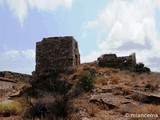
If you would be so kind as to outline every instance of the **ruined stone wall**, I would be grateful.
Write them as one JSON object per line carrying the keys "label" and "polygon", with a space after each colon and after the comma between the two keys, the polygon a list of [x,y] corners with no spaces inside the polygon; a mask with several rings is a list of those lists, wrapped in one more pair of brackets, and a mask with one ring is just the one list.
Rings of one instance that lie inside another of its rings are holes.
{"label": "ruined stone wall", "polygon": [[136,64],[136,60],[135,53],[130,54],[132,55],[127,56],[117,57],[116,54],[106,54],[102,55],[97,59],[98,63],[99,66],[102,67],[107,67],[118,68],[122,69],[131,70]]}
{"label": "ruined stone wall", "polygon": [[72,37],[70,36],[66,36],[68,37],[56,37],[44,38],[41,42],[37,42],[36,45],[36,69],[35,73],[36,75],[40,75],[54,71],[60,71],[72,69],[79,65],[80,63],[80,57],[78,48],[78,44],[76,40]]}
{"label": "ruined stone wall", "polygon": [[18,73],[7,71],[4,71],[0,72],[0,78],[2,78],[12,80],[16,82],[21,82],[19,81],[25,82],[29,82],[27,81],[32,80],[32,76],[30,75]]}

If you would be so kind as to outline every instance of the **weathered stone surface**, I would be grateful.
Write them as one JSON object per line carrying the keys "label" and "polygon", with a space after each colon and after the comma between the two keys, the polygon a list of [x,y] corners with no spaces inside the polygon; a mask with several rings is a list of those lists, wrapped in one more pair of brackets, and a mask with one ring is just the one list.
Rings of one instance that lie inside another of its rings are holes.
{"label": "weathered stone surface", "polygon": [[[0,80],[0,91],[2,90],[7,90],[9,91],[12,90],[13,88],[17,84],[13,82],[2,81]],[[1,93],[1,92],[0,93]]]}
{"label": "weathered stone surface", "polygon": [[4,71],[2,72],[1,70],[0,75],[0,98],[1,98],[5,95],[9,93],[14,90],[17,83],[20,82],[30,82],[28,81],[32,80],[32,76],[30,75],[18,73],[8,71]]}
{"label": "weathered stone surface", "polygon": [[109,97],[113,96],[110,94],[102,94],[98,95],[94,95],[90,97],[92,98],[89,99],[90,102],[95,103],[99,103],[103,105],[104,106],[108,107],[109,109],[113,109],[118,107],[117,102],[116,100],[116,102],[111,100],[110,98],[105,98],[105,96],[103,95],[111,96]]}
{"label": "weathered stone surface", "polygon": [[144,99],[142,102],[147,103],[159,104],[158,105],[160,104],[160,96],[152,93],[139,91],[135,90],[132,90],[132,92],[140,95],[145,98]]}
{"label": "weathered stone surface", "polygon": [[98,65],[101,67],[108,67],[117,68],[129,70],[133,69],[133,68],[136,64],[136,60],[135,53],[132,53],[132,54],[128,56],[118,57],[117,58],[116,54],[104,54],[99,57],[98,56],[97,62],[98,60]]}
{"label": "weathered stone surface", "polygon": [[0,81],[11,82],[12,83],[16,83],[17,81],[11,79],[0,77]]}
{"label": "weathered stone surface", "polygon": [[80,64],[80,56],[78,48],[78,44],[76,40],[72,37],[70,36],[66,36],[68,37],[56,37],[44,38],[41,42],[37,42],[36,45],[36,69],[35,74],[38,75],[42,75],[46,73],[48,73],[54,71],[60,71],[69,70],[73,69]]}
{"label": "weathered stone surface", "polygon": [[20,97],[21,93],[21,91],[16,91],[16,92],[11,94],[10,96],[9,94],[9,99],[17,97]]}

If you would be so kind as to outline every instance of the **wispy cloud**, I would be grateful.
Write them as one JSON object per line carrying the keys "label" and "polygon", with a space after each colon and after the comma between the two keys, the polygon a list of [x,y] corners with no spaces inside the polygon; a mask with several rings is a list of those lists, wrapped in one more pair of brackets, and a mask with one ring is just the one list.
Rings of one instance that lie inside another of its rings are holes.
{"label": "wispy cloud", "polygon": [[6,51],[2,54],[0,56],[0,64],[1,70],[7,71],[6,70],[19,72],[24,73],[32,74],[31,73],[31,71],[34,71],[35,63],[35,51],[31,49],[27,50],[10,50]]}
{"label": "wispy cloud", "polygon": [[72,0],[0,0],[0,4],[5,4],[7,5],[14,16],[17,17],[21,24],[22,26],[25,18],[26,18],[29,11],[29,9],[36,9],[40,11],[55,11],[57,7],[62,6],[63,6],[70,9],[72,6]]}
{"label": "wispy cloud", "polygon": [[[97,34],[98,38],[99,38],[97,47],[99,48],[99,53],[106,53],[115,52],[121,54],[128,54],[131,52],[136,52],[138,60],[141,61],[146,62],[150,67],[153,62],[155,61],[150,62],[149,59],[159,56],[160,56],[160,49],[159,44],[160,46],[160,40],[158,34],[159,29],[157,27],[156,15],[157,11],[160,7],[160,1],[158,0],[126,0],[111,0],[106,6],[97,16],[98,17],[94,20],[90,20],[86,25],[85,30],[87,32],[90,30],[100,30]],[[126,47],[127,44],[131,46],[134,45],[134,47]],[[120,49],[124,47],[125,47],[127,48],[125,49]],[[106,39],[101,39],[101,38],[105,38]],[[92,54],[91,52],[90,57]],[[141,49],[139,48],[142,47]]]}

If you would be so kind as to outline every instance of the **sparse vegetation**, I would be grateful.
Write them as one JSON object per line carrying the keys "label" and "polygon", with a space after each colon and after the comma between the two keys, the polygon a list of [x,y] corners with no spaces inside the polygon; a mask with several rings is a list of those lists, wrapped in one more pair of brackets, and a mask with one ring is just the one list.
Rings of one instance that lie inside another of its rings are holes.
{"label": "sparse vegetation", "polygon": [[4,117],[8,117],[12,115],[21,115],[23,111],[22,110],[21,105],[17,102],[13,102],[15,101],[11,102],[0,104],[0,116]]}
{"label": "sparse vegetation", "polygon": [[125,88],[122,88],[122,95],[125,95],[123,96],[127,95],[131,95],[132,93],[131,89],[127,88],[123,87]]}
{"label": "sparse vegetation", "polygon": [[135,66],[133,71],[140,74],[141,73],[150,73],[151,72],[150,69],[151,68],[145,67],[143,63],[137,63],[139,64],[135,64],[137,65]]}
{"label": "sparse vegetation", "polygon": [[88,71],[85,71],[81,73],[80,76],[79,80],[77,85],[80,87],[81,87],[86,91],[90,91],[94,86],[95,79],[93,75]]}
{"label": "sparse vegetation", "polygon": [[146,96],[143,95],[138,93],[133,93],[132,95],[132,99],[136,101],[138,101],[142,103],[144,103],[146,100],[147,99]]}
{"label": "sparse vegetation", "polygon": [[[24,119],[32,119],[55,120],[62,119],[77,120],[81,120],[83,116],[87,117],[90,119],[115,119],[121,117],[122,120],[125,113],[143,113],[143,111],[153,109],[152,105],[157,111],[153,112],[158,114],[159,105],[153,105],[151,104],[160,104],[156,101],[147,101],[145,94],[137,94],[144,92],[148,93],[155,92],[159,91],[159,77],[157,77],[157,74],[149,73],[143,73],[139,74],[125,70],[122,71],[118,69],[108,68],[102,68],[87,64],[81,64],[76,70],[59,74],[60,73],[54,73],[44,76],[39,77],[31,82],[30,85],[28,84],[21,83],[14,88],[17,90],[21,90],[23,95],[23,96],[15,100],[17,108],[15,107],[11,109],[3,109],[3,113],[0,104],[0,117],[5,116],[19,116],[23,115]],[[97,102],[93,103],[89,102],[93,95],[99,101],[101,97],[103,102]],[[107,104],[118,106],[110,111]],[[143,110],[138,111],[134,106],[138,104]],[[22,110],[18,112],[20,107]],[[121,110],[124,114],[122,116]],[[137,120],[141,120],[140,118]]]}
{"label": "sparse vegetation", "polygon": [[[133,108],[130,112],[132,114],[155,114],[159,115],[160,113],[160,106],[159,105],[155,105],[149,104],[150,105],[141,106],[137,106]],[[129,120],[145,120],[148,118],[144,117],[138,117],[134,118],[130,118]],[[154,120],[159,120],[159,117],[149,117],[148,120],[150,119],[151,120],[151,119]]]}
{"label": "sparse vegetation", "polygon": [[89,71],[92,76],[95,76],[96,72],[96,68],[94,67],[84,66],[83,71]]}
{"label": "sparse vegetation", "polygon": [[[26,111],[24,117],[31,118],[44,118],[47,120],[54,120],[60,118],[66,118],[68,117],[68,113],[72,104],[71,100],[72,100],[73,95],[70,95],[75,93],[73,92],[70,93],[69,91],[73,85],[63,80],[58,80],[57,75],[55,78],[55,74],[52,75],[46,76],[39,78],[34,81],[31,82],[32,86],[32,88],[29,88],[26,93],[27,94],[23,94],[26,96],[28,103],[30,106]],[[32,103],[34,102],[30,101],[30,97],[36,97],[37,101],[38,102]],[[32,92],[29,92],[30,91]]]}

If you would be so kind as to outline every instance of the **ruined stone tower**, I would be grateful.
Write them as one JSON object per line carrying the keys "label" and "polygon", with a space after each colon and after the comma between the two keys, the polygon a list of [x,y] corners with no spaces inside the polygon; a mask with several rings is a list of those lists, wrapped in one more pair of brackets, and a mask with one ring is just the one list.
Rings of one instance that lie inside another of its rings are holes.
{"label": "ruined stone tower", "polygon": [[68,36],[64,37],[56,37],[44,38],[41,42],[37,42],[36,45],[36,72],[35,70],[36,75],[43,75],[41,74],[49,73],[53,71],[64,71],[73,69],[77,67],[80,63],[80,56],[78,48],[78,44],[76,40],[71,36]]}

